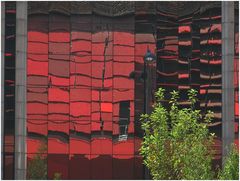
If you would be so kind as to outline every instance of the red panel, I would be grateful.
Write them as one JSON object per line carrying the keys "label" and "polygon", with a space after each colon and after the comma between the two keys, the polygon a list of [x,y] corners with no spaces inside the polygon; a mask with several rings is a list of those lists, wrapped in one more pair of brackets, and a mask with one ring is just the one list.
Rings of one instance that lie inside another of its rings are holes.
{"label": "red panel", "polygon": [[104,138],[101,137],[97,138],[92,138],[91,143],[91,154],[112,154],[112,139],[108,138]]}
{"label": "red panel", "polygon": [[90,103],[80,102],[71,102],[70,105],[70,112],[71,116],[76,117],[84,116],[89,115],[90,115],[91,110],[91,106],[90,108],[91,104]]}
{"label": "red panel", "polygon": [[112,103],[101,103],[101,111],[104,112],[112,112]]}
{"label": "red panel", "polygon": [[41,54],[47,54],[48,52],[48,45],[47,43],[37,42],[28,42],[28,53]]}
{"label": "red panel", "polygon": [[[28,75],[35,75],[44,76],[48,76],[48,62],[44,61],[37,61],[33,59],[30,59],[35,57],[28,57],[27,64],[27,69]],[[46,58],[45,56],[44,58]]]}
{"label": "red panel", "polygon": [[91,89],[87,88],[83,89],[85,88],[80,89],[76,88],[74,89],[70,89],[70,101],[76,102],[77,101],[89,102],[90,104],[91,98]]}

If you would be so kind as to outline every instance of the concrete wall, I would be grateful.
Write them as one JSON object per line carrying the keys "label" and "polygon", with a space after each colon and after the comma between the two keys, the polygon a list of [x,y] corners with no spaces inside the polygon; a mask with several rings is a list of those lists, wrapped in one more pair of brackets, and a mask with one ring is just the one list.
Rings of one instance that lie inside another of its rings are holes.
{"label": "concrete wall", "polygon": [[26,120],[26,94],[27,88],[26,90],[27,66],[27,2],[18,1],[16,5],[16,80],[15,95],[16,93],[15,102],[15,158],[15,179],[25,179],[26,177]]}
{"label": "concrete wall", "polygon": [[223,165],[224,163],[224,159],[228,153],[230,145],[234,142],[234,2],[227,1],[223,1],[222,4],[222,147]]}

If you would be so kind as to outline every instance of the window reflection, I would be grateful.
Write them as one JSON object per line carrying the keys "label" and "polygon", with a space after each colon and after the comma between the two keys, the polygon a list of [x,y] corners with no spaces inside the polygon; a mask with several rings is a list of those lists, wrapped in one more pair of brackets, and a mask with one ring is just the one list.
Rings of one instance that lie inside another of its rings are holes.
{"label": "window reflection", "polygon": [[[38,3],[39,11],[36,11],[36,6],[29,2],[28,35],[27,105],[28,131],[28,153],[36,153],[41,139],[47,136],[48,140],[48,178],[53,178],[55,172],[61,172],[63,179],[142,179],[142,162],[139,151],[143,134],[139,121],[140,115],[143,111],[144,99],[143,73],[144,67],[143,57],[148,48],[157,55],[157,64],[149,68],[152,70],[152,95],[156,87],[162,87],[168,91],[179,90],[181,95],[180,105],[188,106],[186,91],[190,88],[196,88],[199,92],[200,99],[197,105],[203,111],[209,109],[214,111],[215,120],[211,127],[215,131],[220,130],[221,118],[221,14],[219,7],[206,8],[205,13],[187,9],[183,16],[180,9],[178,15],[171,13],[172,9],[167,7],[172,3],[152,2],[139,2],[123,4],[114,2],[59,2],[55,3]],[[6,82],[9,95],[13,94],[11,87],[14,83],[13,69],[6,69],[11,73]],[[12,60],[10,54],[6,54],[6,59]],[[9,120],[13,120],[12,114],[9,114]],[[13,111],[9,106],[9,112]],[[219,139],[216,144],[220,145]],[[13,101],[10,95],[9,100]]]}

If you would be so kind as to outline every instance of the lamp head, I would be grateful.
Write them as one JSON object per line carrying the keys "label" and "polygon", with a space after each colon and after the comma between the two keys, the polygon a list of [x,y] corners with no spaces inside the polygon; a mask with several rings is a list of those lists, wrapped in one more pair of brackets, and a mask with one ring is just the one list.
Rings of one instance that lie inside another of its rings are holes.
{"label": "lamp head", "polygon": [[148,48],[146,53],[144,57],[144,62],[147,63],[154,63],[152,62],[156,61],[156,56],[148,49],[150,48]]}

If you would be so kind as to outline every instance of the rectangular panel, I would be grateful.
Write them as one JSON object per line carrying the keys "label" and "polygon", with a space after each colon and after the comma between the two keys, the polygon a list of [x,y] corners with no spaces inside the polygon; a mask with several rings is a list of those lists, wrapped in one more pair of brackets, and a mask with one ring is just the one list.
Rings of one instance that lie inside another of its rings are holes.
{"label": "rectangular panel", "polygon": [[[97,89],[102,88],[102,81],[105,89],[106,88],[107,91],[110,88],[112,88],[112,77],[113,71],[112,66],[112,56],[106,56],[104,59],[104,56],[92,56],[92,89],[99,88]],[[103,75],[103,73],[104,69],[105,71]]]}
{"label": "rectangular panel", "polygon": [[4,179],[14,179],[14,155],[6,155],[3,157],[4,161],[4,171],[3,176],[4,174]]}
{"label": "rectangular panel", "polygon": [[[114,140],[113,145],[113,153],[116,154],[134,154],[134,141],[133,137],[134,129],[134,117],[131,118],[130,115],[131,110],[130,107],[130,101],[128,100],[123,100],[125,101],[120,101],[117,105],[119,106],[115,106],[116,110],[114,110],[115,114],[114,118],[113,127],[113,135]],[[117,111],[118,113],[117,115],[116,113]],[[131,111],[134,112],[134,110]]]}
{"label": "rectangular panel", "polygon": [[134,38],[135,38],[133,29],[133,25],[131,24],[115,24],[114,27],[113,42],[115,43],[113,44],[114,48],[113,51],[114,55],[122,55],[126,56],[127,55],[134,55]]}
{"label": "rectangular panel", "polygon": [[52,54],[69,54],[70,50],[70,19],[69,17],[62,14],[57,14],[51,13],[49,17],[49,53]]}
{"label": "rectangular panel", "polygon": [[70,56],[68,55],[49,55],[49,85],[50,87],[54,86],[63,87],[67,87],[69,86],[70,76]]}
{"label": "rectangular panel", "polygon": [[83,56],[71,55],[70,70],[70,86],[73,88],[90,88],[91,86],[91,69],[92,71],[91,62],[91,56]]}
{"label": "rectangular panel", "polygon": [[134,162],[134,179],[140,180],[144,178],[143,167],[143,158],[141,156],[135,155]]}
{"label": "rectangular panel", "polygon": [[113,128],[113,154],[134,154],[134,121],[129,121],[129,122],[124,119],[114,119]]}
{"label": "rectangular panel", "polygon": [[48,179],[51,179],[56,178],[57,175],[60,175],[60,178],[57,179],[68,179],[69,177],[69,155],[67,154],[48,154]]}
{"label": "rectangular panel", "polygon": [[70,154],[90,154],[91,142],[91,125],[90,120],[72,120],[70,124],[70,151],[69,149]]}
{"label": "rectangular panel", "polygon": [[69,149],[69,108],[70,110],[69,103],[69,90],[62,89],[56,88],[49,88],[49,92],[48,97],[49,101],[48,106],[48,153],[68,153]]}
{"label": "rectangular panel", "polygon": [[28,54],[43,54],[47,55],[48,53],[49,46],[48,42],[49,38],[48,34],[49,30],[48,28],[49,22],[48,16],[41,14],[42,15],[35,16],[29,15],[28,20]]}
{"label": "rectangular panel", "polygon": [[91,179],[101,179],[105,180],[108,179],[112,179],[112,156],[110,155],[91,155]]}
{"label": "rectangular panel", "polygon": [[87,88],[71,88],[70,91],[70,116],[72,120],[77,120],[82,119],[80,120],[90,121],[91,117],[91,89]]}
{"label": "rectangular panel", "polygon": [[74,180],[78,180],[83,179],[90,180],[91,178],[91,169],[90,155],[89,155],[71,154],[69,160],[69,177],[68,179]]}
{"label": "rectangular panel", "polygon": [[134,155],[113,155],[113,179],[119,179],[119,180],[123,179],[127,179],[131,180],[134,179]]}
{"label": "rectangular panel", "polygon": [[113,40],[112,25],[108,23],[103,23],[101,24],[97,23],[92,25],[92,55],[104,55],[104,51],[105,53],[105,55],[112,55],[113,53]]}
{"label": "rectangular panel", "polygon": [[82,24],[84,23],[74,21],[73,16],[71,16],[71,53],[77,55],[91,55],[92,49],[92,34],[91,32],[92,26],[89,22],[89,24]]}
{"label": "rectangular panel", "polygon": [[27,86],[30,87],[47,87],[49,82],[48,81],[48,70],[49,66],[48,59],[48,55],[46,54],[28,54],[27,65]]}
{"label": "rectangular panel", "polygon": [[133,89],[134,87],[134,78],[133,80],[130,76],[131,74],[134,70],[134,57],[130,56],[114,56],[113,71],[113,81],[114,87],[115,89],[120,88],[124,88]]}
{"label": "rectangular panel", "polygon": [[[41,152],[43,147],[46,146],[47,148],[47,143],[48,125],[48,121],[46,120],[34,120],[28,119],[27,122],[27,136],[28,134],[27,141],[27,153],[37,153]],[[46,150],[47,152],[47,149]]]}
{"label": "rectangular panel", "polygon": [[42,154],[38,153],[40,154],[27,154],[27,179],[30,180],[46,180],[47,178],[47,154],[41,153]]}
{"label": "rectangular panel", "polygon": [[91,122],[91,154],[112,154],[112,122],[106,121],[105,122],[103,118],[103,122],[101,124],[100,120],[94,121],[93,119]]}
{"label": "rectangular panel", "polygon": [[34,87],[28,87],[27,90],[27,113],[28,119],[32,119],[47,120],[48,110],[48,92],[47,88],[43,88],[39,87],[40,88]]}

